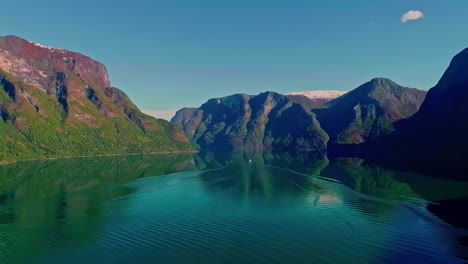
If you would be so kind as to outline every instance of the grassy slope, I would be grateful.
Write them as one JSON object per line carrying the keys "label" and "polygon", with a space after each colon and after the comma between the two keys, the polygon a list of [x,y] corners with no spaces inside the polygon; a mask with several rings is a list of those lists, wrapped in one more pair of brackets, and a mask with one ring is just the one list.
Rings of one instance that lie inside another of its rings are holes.
{"label": "grassy slope", "polygon": [[[0,71],[0,104],[9,117],[0,119],[0,162],[8,162],[20,160],[63,157],[68,156],[96,155],[177,151],[191,150],[189,144],[177,141],[169,135],[173,133],[183,133],[180,129],[164,121],[155,119],[140,113],[144,120],[151,125],[152,129],[147,131],[142,130],[127,117],[114,117],[106,118],[89,100],[85,99],[80,104],[76,101],[69,101],[70,108],[95,118],[94,123],[90,126],[65,115],[57,100],[52,96],[17,80],[10,74]],[[19,94],[27,94],[39,108],[39,113],[26,98]],[[14,86],[16,95],[12,97],[6,91],[6,86]],[[138,111],[135,105],[132,111]]]}

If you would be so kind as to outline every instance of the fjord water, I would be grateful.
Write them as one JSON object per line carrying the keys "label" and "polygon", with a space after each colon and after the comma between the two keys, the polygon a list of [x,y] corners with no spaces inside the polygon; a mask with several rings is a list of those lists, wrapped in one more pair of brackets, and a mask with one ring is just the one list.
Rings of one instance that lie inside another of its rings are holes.
{"label": "fjord water", "polygon": [[49,161],[21,162],[0,167],[0,263],[259,263],[462,263],[467,260],[468,227],[453,220],[455,215],[465,213],[458,206],[468,199],[468,183],[436,179],[408,172],[401,172],[370,165],[359,159],[330,160],[284,154],[238,155],[215,155],[209,152],[195,155],[130,156],[72,159]]}

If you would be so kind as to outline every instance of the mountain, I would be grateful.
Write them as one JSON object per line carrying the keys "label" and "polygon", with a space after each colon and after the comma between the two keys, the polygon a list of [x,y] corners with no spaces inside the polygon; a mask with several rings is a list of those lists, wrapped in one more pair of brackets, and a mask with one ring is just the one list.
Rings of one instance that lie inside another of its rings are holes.
{"label": "mountain", "polygon": [[[321,128],[315,117],[307,105],[302,105],[281,94],[270,92],[266,92],[255,96],[237,94],[221,98],[215,98],[208,101],[199,108],[185,108],[178,111],[170,122],[181,126],[196,147],[203,149],[224,149],[228,150],[253,149],[308,150],[324,153],[328,139],[326,134]],[[308,100],[305,96],[302,100]]]}
{"label": "mountain", "polygon": [[[450,166],[442,166],[442,163],[451,164],[459,168],[464,167],[468,169],[468,121],[467,117],[468,111],[468,48],[455,56],[438,83],[428,91],[426,99],[417,113],[413,116],[396,124],[396,131],[388,137],[376,143],[376,149],[371,153],[381,155],[403,158],[406,163],[438,164],[440,172],[446,172]],[[467,175],[465,170],[462,175]]]}
{"label": "mountain", "polygon": [[287,98],[294,102],[299,104],[308,110],[318,109],[327,107],[326,104],[327,100],[321,99],[312,99],[306,96],[297,94],[298,95],[285,95]]}
{"label": "mountain", "polygon": [[192,118],[194,114],[198,109],[199,108],[189,107],[184,107],[176,112],[174,116],[170,121],[171,123],[176,125],[180,127],[184,127],[188,121]]}
{"label": "mountain", "polygon": [[388,79],[382,78],[376,78],[347,93],[342,96],[328,102],[328,108],[314,110],[322,127],[328,134],[330,138],[329,145],[346,144],[359,144],[391,133],[394,129],[394,123],[401,119],[407,118],[417,112],[425,97],[426,92],[421,90],[401,86]]}
{"label": "mountain", "polygon": [[283,94],[287,96],[292,96],[301,95],[307,97],[315,102],[324,104],[347,93],[347,92],[343,91],[325,90],[321,91],[312,91],[294,92]]}
{"label": "mountain", "polygon": [[181,129],[165,121],[156,119],[144,114],[135,106],[124,92],[111,86],[105,65],[78,53],[49,47],[13,36],[7,36],[0,39],[0,162],[70,156],[178,151],[191,150],[188,140]]}

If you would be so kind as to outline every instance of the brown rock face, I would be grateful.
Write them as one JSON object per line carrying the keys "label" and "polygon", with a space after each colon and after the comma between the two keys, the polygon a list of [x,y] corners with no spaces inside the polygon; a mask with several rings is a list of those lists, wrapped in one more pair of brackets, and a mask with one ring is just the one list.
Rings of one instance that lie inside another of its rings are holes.
{"label": "brown rock face", "polygon": [[[90,92],[95,95],[99,94],[99,90],[111,86],[106,68],[103,64],[81,54],[61,49],[53,48],[37,43],[28,41],[15,36],[7,36],[5,37],[0,37],[0,69],[10,74],[17,79],[46,93],[55,96],[60,104],[65,116],[68,116],[70,122],[77,121],[83,122],[93,126],[96,120],[90,115],[85,113],[82,108],[87,106],[82,102],[90,96]],[[107,116],[118,116],[123,117],[123,115],[114,109],[109,109],[105,108],[106,102],[102,102],[99,110]]]}
{"label": "brown rock face", "polygon": [[117,88],[111,87],[106,68],[103,64],[79,53],[49,47],[13,36],[0,37],[0,162],[34,158],[123,153],[141,153],[191,150],[187,138],[181,129],[162,120],[158,120],[142,113],[132,102],[125,93]]}
{"label": "brown rock face", "polygon": [[38,88],[50,94],[56,94],[55,86],[63,78],[76,81],[70,82],[70,93],[73,94],[80,83],[85,83],[95,88],[100,88],[109,87],[110,83],[107,71],[104,65],[88,57],[78,53],[56,48],[49,47],[13,36],[0,37],[0,68],[26,83]]}
{"label": "brown rock face", "polygon": [[198,109],[199,108],[195,108],[185,107],[176,112],[175,116],[170,120],[170,122],[181,127],[185,126],[189,119],[191,119],[193,115]]}

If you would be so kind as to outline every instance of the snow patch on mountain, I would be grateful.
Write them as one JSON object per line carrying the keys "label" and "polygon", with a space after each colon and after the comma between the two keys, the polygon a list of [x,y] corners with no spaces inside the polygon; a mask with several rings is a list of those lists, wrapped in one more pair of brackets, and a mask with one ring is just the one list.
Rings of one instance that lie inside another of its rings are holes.
{"label": "snow patch on mountain", "polygon": [[347,93],[346,91],[338,91],[330,90],[326,90],[324,91],[310,91],[294,92],[284,94],[286,95],[302,95],[312,99],[333,99],[343,95]]}
{"label": "snow patch on mountain", "polygon": [[28,41],[30,43],[38,47],[47,49],[51,51],[56,51],[65,52],[65,50],[63,49],[55,48],[44,45],[36,42]]}

